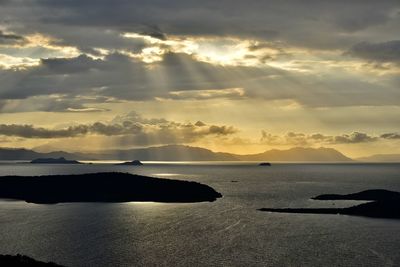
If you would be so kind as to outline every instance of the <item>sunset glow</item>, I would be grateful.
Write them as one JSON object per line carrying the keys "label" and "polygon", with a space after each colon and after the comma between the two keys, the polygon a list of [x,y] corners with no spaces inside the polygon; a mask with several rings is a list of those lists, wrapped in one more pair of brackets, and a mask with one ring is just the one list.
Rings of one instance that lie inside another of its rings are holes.
{"label": "sunset glow", "polygon": [[[105,17],[108,9],[103,3],[89,7],[96,11],[88,17],[73,5],[36,4],[35,10],[41,15],[28,17],[29,7],[5,1],[0,12],[7,19],[0,23],[0,143],[2,147],[22,147],[47,151],[58,149],[70,151],[99,149],[104,146],[111,148],[128,148],[180,144],[204,147],[217,151],[244,153],[295,147],[333,147],[352,157],[383,153],[388,150],[400,154],[399,137],[400,114],[399,65],[399,4],[384,4],[376,10],[358,2],[348,6],[349,14],[341,12],[340,4],[331,3],[331,9],[322,4],[315,4],[316,13],[297,4],[271,7],[260,2],[251,9],[243,3],[236,3],[235,9],[242,10],[239,18],[235,12],[221,16],[211,15],[225,12],[223,6],[218,4],[208,12],[207,8],[194,5],[190,8],[179,7],[179,16],[174,8],[146,4],[149,14],[136,16],[129,3],[119,9],[122,25],[116,25]],[[90,128],[99,123],[105,127],[121,129],[115,132],[87,131],[76,133],[69,132],[76,127]],[[284,20],[275,14],[275,9],[292,15]],[[150,16],[152,24],[141,23],[142,16]],[[233,130],[211,132],[212,127]],[[159,17],[152,17],[153,12],[165,14]],[[371,20],[378,12],[381,19]],[[74,23],[69,20],[72,13],[75,18]],[[199,120],[204,126],[195,125]]]}

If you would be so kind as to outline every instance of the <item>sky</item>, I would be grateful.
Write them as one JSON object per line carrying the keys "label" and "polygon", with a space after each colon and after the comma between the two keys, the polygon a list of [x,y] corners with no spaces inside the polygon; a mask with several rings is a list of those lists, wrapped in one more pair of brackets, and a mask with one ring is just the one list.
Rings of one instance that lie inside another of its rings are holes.
{"label": "sky", "polygon": [[21,147],[45,151],[57,150],[76,151],[91,151],[118,148],[122,149],[177,144],[205,147],[211,150],[244,154],[257,153],[272,149],[287,149],[293,147],[332,147],[351,157],[400,152],[400,1],[284,1],[240,1],[148,0],[144,1],[20,0],[0,0],[0,147]]}

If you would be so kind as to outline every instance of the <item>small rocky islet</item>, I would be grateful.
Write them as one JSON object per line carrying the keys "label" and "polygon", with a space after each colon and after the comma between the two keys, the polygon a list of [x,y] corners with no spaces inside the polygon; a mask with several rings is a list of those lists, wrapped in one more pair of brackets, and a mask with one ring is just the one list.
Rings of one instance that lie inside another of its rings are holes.
{"label": "small rocky islet", "polygon": [[130,161],[114,164],[117,165],[122,165],[126,166],[124,165],[133,166],[141,166],[144,164],[141,161],[137,160],[132,160],[134,161]]}

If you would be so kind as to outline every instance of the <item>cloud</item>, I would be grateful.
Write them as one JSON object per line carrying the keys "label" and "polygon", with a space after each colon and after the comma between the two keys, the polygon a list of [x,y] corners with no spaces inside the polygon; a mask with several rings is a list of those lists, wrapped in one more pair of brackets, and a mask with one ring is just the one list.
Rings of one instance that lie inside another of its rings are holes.
{"label": "cloud", "polygon": [[[95,59],[84,54],[70,58],[56,58],[42,59],[37,66],[15,71],[11,69],[0,70],[0,78],[2,82],[0,89],[0,100],[16,101],[43,96],[58,97],[58,105],[63,105],[65,111],[89,107],[96,110],[95,101],[88,99],[97,99],[99,103],[118,101],[153,101],[157,99],[184,100],[202,100],[223,98],[232,100],[251,99],[275,100],[288,99],[295,101],[301,105],[313,107],[399,105],[400,92],[397,87],[396,77],[386,77],[384,81],[371,79],[367,77],[363,80],[347,72],[338,75],[333,72],[321,73],[317,76],[312,73],[295,73],[266,66],[261,68],[246,66],[223,66],[199,61],[187,54],[166,53],[162,56],[162,60],[149,64],[121,53],[112,53],[101,59]],[[73,103],[70,99],[79,99],[80,107],[66,106]]]}
{"label": "cloud", "polygon": [[48,71],[49,73],[60,74],[68,74],[81,73],[86,72],[92,69],[102,69],[103,61],[99,59],[93,59],[84,54],[82,54],[77,57],[73,58],[55,58],[41,59],[41,66],[43,69],[43,71]]}
{"label": "cloud", "polygon": [[[390,16],[386,9],[380,10],[375,10],[372,4],[371,6],[367,6],[363,7],[363,12],[358,13],[354,14],[354,10],[350,9],[343,9],[341,15],[336,16],[332,16],[333,22],[341,29],[345,31],[350,33],[368,29],[366,28],[384,24],[390,19]],[[350,2],[350,7],[353,6]]]}
{"label": "cloud", "polygon": [[[169,1],[168,5],[159,1],[117,1],[110,10],[109,1],[99,0],[95,5],[89,1],[43,1],[33,0],[23,5],[14,1],[3,2],[0,11],[0,16],[8,19],[0,34],[0,42],[28,42],[23,45],[5,48],[0,46],[0,99],[10,112],[27,109],[22,102],[31,110],[44,111],[88,111],[103,110],[95,104],[114,101],[195,100],[225,99],[236,100],[259,99],[268,101],[288,99],[306,107],[371,106],[399,105],[398,75],[382,75],[378,77],[359,72],[359,65],[354,66],[342,52],[357,43],[348,53],[355,57],[372,60],[396,60],[397,41],[381,42],[397,38],[399,17],[397,13],[399,1],[351,1],[345,4],[338,1],[315,1],[304,3],[293,1],[258,1],[250,5],[242,1]],[[52,105],[39,104],[33,105],[31,100],[46,96],[57,98],[57,103],[51,99]],[[72,101],[82,98],[77,104]],[[97,103],[89,99],[97,98]]]}
{"label": "cloud", "polygon": [[85,124],[73,125],[62,129],[52,128],[36,127],[32,125],[4,124],[0,124],[0,136],[5,136],[18,137],[30,139],[47,139],[70,138],[97,136],[104,136],[120,142],[124,140],[129,144],[142,146],[147,145],[181,143],[191,143],[206,138],[216,138],[233,135],[239,131],[232,126],[218,125],[209,125],[202,122],[193,123],[183,123],[171,121],[161,118],[145,118],[135,112],[131,112],[123,116],[117,116],[112,121],[106,122],[97,122],[90,124]]}
{"label": "cloud", "polygon": [[4,100],[0,100],[0,111],[2,114],[7,113],[35,112],[39,111],[48,112],[103,112],[108,111],[110,109],[93,106],[98,103],[107,101],[107,99],[103,97],[98,97],[88,98],[81,96],[74,97],[70,97],[62,95],[44,95],[42,96],[35,96],[24,99]]}
{"label": "cloud", "polygon": [[140,131],[141,127],[138,125],[132,124],[128,124],[120,125],[116,124],[110,125],[99,122],[96,122],[90,125],[83,125],[71,126],[67,128],[63,129],[49,129],[41,127],[35,127],[32,125],[0,124],[0,135],[9,136],[14,136],[26,138],[60,138],[75,137],[90,134],[95,134],[108,136],[130,134],[134,134]]}
{"label": "cloud", "polygon": [[58,130],[51,130],[39,127],[40,128],[36,128],[32,125],[0,124],[0,134],[6,136],[14,136],[26,138],[55,138],[74,137],[78,135],[87,134],[87,127],[82,126],[74,127],[70,127],[66,129]]}
{"label": "cloud", "polygon": [[145,28],[141,33],[142,34],[145,36],[152,36],[150,37],[156,38],[163,41],[167,40],[167,37],[157,25],[150,25],[146,27]]}
{"label": "cloud", "polygon": [[[94,29],[106,29],[110,31],[129,31],[150,34],[161,39],[165,35],[204,35],[213,36],[230,35],[263,39],[279,38],[287,42],[300,44],[306,46],[318,47],[337,46],[353,38],[343,33],[353,33],[359,31],[364,31],[377,26],[388,24],[397,17],[392,15],[399,6],[398,1],[393,0],[383,1],[348,1],[344,3],[340,1],[310,1],[305,3],[296,1],[258,1],[251,4],[237,0],[222,0],[217,2],[209,0],[200,2],[193,0],[176,0],[168,1],[168,5],[159,1],[116,1],[111,9],[108,1],[102,0],[96,1],[95,5],[90,1],[43,1],[37,0],[21,5],[17,2],[12,1],[3,5],[1,15],[12,21],[24,22],[24,29],[28,31],[32,28],[66,38],[64,32],[69,31],[69,41],[76,43],[80,40],[88,40],[93,36],[89,33]],[[73,30],[80,30],[78,34],[73,35]],[[89,32],[88,36],[83,35],[85,31]],[[32,10],[36,12],[32,17]],[[29,18],[24,21],[20,18]],[[61,32],[56,30],[62,28]]]}
{"label": "cloud", "polygon": [[[72,96],[100,96],[126,100],[150,100],[156,97],[177,98],[204,97],[208,98],[214,95],[218,97],[224,96],[228,97],[239,96],[244,93],[242,89],[229,89],[235,84],[243,85],[249,80],[267,76],[277,72],[271,68],[261,69],[250,67],[224,67],[194,60],[191,56],[184,54],[176,54],[170,53],[163,56],[163,61],[152,64],[152,66],[123,54],[115,53],[107,56],[103,59],[94,59],[85,55],[72,58],[60,58],[42,59],[40,65],[20,71],[6,70],[0,70],[0,76],[3,82],[0,91],[0,99],[21,99],[34,96],[60,94]],[[159,81],[159,74],[167,76],[167,82]],[[225,90],[217,91],[209,88],[221,88]],[[188,91],[188,93],[182,93],[177,91]],[[236,72],[243,73],[240,77]],[[206,90],[201,92],[195,90]]]}
{"label": "cloud", "polygon": [[344,134],[340,136],[336,136],[333,138],[333,142],[336,143],[360,143],[377,141],[378,139],[377,137],[373,137],[368,135],[369,134],[357,132],[353,132],[352,134]]}
{"label": "cloud", "polygon": [[218,89],[198,90],[176,91],[169,92],[168,96],[166,96],[167,99],[180,100],[195,100],[216,99],[220,98],[235,99],[241,99],[245,96],[245,92],[243,88],[227,88],[225,89]]}
{"label": "cloud", "polygon": [[68,138],[88,135],[92,134],[97,135],[111,136],[122,135],[133,135],[141,133],[146,126],[157,123],[159,124],[164,123],[169,123],[163,119],[144,119],[135,112],[132,112],[123,117],[118,116],[110,122],[95,122],[91,124],[85,124],[75,125],[60,129],[37,127],[30,125],[4,124],[0,124],[0,135],[9,136],[14,136],[26,138],[42,138],[46,139],[51,138]]}
{"label": "cloud", "polygon": [[21,44],[25,42],[26,41],[24,37],[16,34],[10,33],[6,33],[0,30],[0,45],[10,45]]}
{"label": "cloud", "polygon": [[350,134],[334,135],[325,135],[320,133],[310,134],[301,133],[289,132],[282,136],[270,134],[265,131],[261,131],[261,137],[260,142],[265,144],[274,145],[292,145],[301,146],[324,145],[352,144],[374,142],[379,140],[379,137],[370,135],[365,133],[355,132]]}
{"label": "cloud", "polygon": [[371,61],[384,62],[391,62],[400,63],[400,40],[394,40],[390,41],[377,43],[362,42],[355,45],[350,49],[348,53],[353,56],[361,58],[367,60]]}
{"label": "cloud", "polygon": [[[387,36],[396,36],[399,16],[395,15],[399,5],[398,1],[349,1],[345,3],[338,1],[313,1],[305,3],[294,1],[259,1],[250,5],[240,0],[205,1],[201,2],[191,0],[187,1],[175,0],[169,1],[167,5],[157,1],[116,1],[111,10],[108,2],[103,0],[97,1],[95,5],[90,1],[83,3],[77,0],[67,1],[48,1],[34,0],[22,5],[15,1],[4,2],[0,11],[0,17],[8,18],[6,24],[9,38],[27,36],[37,33],[49,37],[47,47],[52,46],[60,51],[66,47],[74,48],[83,53],[98,57],[119,52],[138,54],[163,46],[168,49],[165,45],[174,40],[182,45],[197,37],[194,46],[201,46],[202,53],[212,51],[210,44],[202,45],[202,39],[215,40],[214,47],[223,47],[222,55],[233,50],[234,54],[240,49],[234,44],[232,49],[227,49],[223,42],[233,38],[271,44],[266,47],[262,45],[250,45],[247,52],[253,52],[263,47],[271,50],[275,47],[279,52],[285,47],[298,49],[306,48],[312,51],[329,50],[335,51],[347,48],[353,44],[363,41],[367,35],[369,41],[380,42],[383,32]],[[238,56],[243,62],[253,61],[264,64],[277,56],[273,53],[260,54],[249,53]],[[125,33],[134,33],[147,38],[125,38]],[[147,36],[163,42],[156,45],[149,43]],[[375,27],[385,27],[385,31],[376,32]],[[364,34],[351,34],[362,30]],[[200,57],[205,60],[207,55]],[[238,60],[233,61],[236,65]]]}
{"label": "cloud", "polygon": [[198,121],[193,125],[201,127],[203,126],[207,126],[206,125],[205,123],[201,121]]}
{"label": "cloud", "polygon": [[400,134],[398,133],[384,133],[386,134],[382,134],[380,137],[380,138],[387,139],[400,139]]}
{"label": "cloud", "polygon": [[236,133],[237,131],[234,127],[230,126],[223,126],[211,125],[210,127],[209,125],[208,132],[209,134],[224,135],[228,135]]}

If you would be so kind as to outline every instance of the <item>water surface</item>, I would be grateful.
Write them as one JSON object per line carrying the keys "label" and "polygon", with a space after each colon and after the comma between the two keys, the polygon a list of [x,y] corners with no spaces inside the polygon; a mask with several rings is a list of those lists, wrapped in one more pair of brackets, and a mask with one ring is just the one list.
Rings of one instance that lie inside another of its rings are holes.
{"label": "water surface", "polygon": [[198,181],[209,185],[223,194],[223,198],[214,202],[182,204],[140,203],[67,203],[52,205],[29,204],[21,201],[0,201],[0,253],[23,254],[45,261],[51,261],[70,266],[221,266],[400,266],[400,220],[378,219],[338,215],[298,214],[282,214],[256,211],[260,208],[348,206],[357,203],[353,201],[339,202],[322,202],[309,199],[314,196],[327,193],[345,194],[376,188],[400,191],[400,164],[274,164],[270,167],[261,167],[254,163],[229,164],[223,163],[165,163],[153,162],[140,167],[134,166],[115,166],[111,164],[71,165],[37,165],[2,162],[0,166],[0,175],[34,175],[84,173],[110,171],[119,171],[166,178]]}

